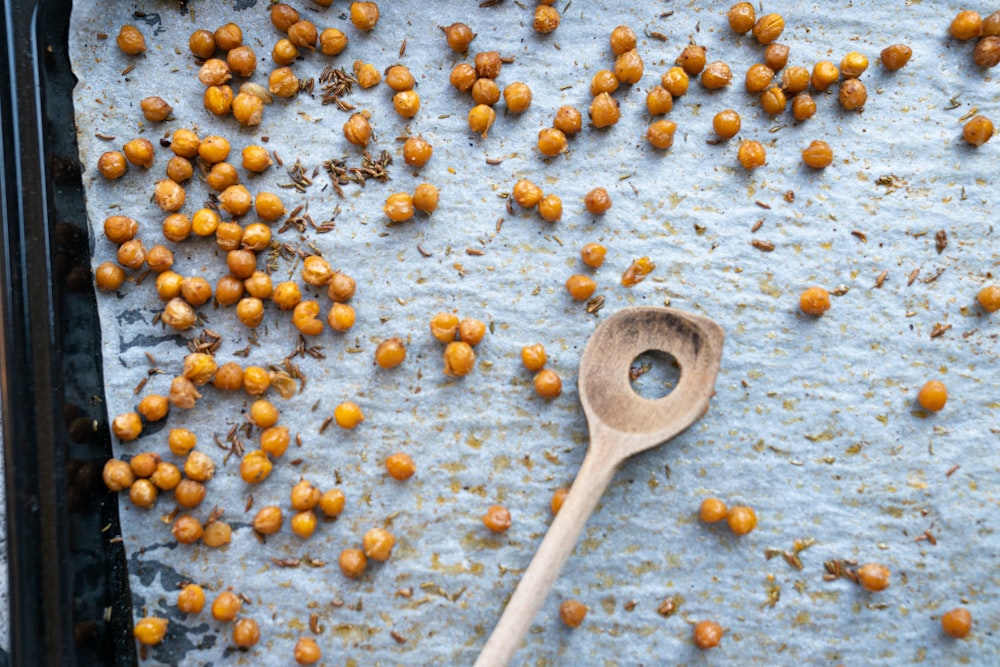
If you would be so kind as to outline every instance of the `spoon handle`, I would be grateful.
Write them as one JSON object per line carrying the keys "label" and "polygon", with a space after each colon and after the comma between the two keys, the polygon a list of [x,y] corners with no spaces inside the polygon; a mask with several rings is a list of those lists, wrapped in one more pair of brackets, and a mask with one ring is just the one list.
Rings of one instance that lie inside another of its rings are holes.
{"label": "spoon handle", "polygon": [[551,524],[542,542],[514,592],[498,622],[475,663],[475,667],[506,667],[519,647],[538,611],[572,551],[583,528],[613,476],[619,462],[602,453],[603,448],[593,447],[593,442],[564,502]]}

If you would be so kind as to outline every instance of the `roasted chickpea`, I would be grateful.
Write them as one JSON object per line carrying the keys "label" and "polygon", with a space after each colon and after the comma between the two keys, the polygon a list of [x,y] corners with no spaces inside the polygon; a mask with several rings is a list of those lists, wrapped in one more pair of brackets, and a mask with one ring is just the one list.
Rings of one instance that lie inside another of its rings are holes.
{"label": "roasted chickpea", "polygon": [[405,91],[413,89],[415,82],[413,75],[406,66],[397,64],[389,67],[385,73],[385,83],[392,89],[397,92]]}
{"label": "roasted chickpea", "polygon": [[790,50],[788,46],[782,44],[772,43],[765,48],[764,60],[764,64],[776,73],[780,71],[786,66]]}
{"label": "roasted chickpea", "polygon": [[511,515],[509,511],[506,507],[499,505],[490,505],[481,519],[483,523],[491,532],[498,533],[502,533],[508,530],[512,524]]}
{"label": "roasted chickpea", "polygon": [[472,99],[474,103],[492,106],[499,100],[501,94],[497,83],[491,79],[481,78],[476,80],[471,90]]}
{"label": "roasted chickpea", "polygon": [[819,92],[823,92],[839,79],[840,73],[836,65],[829,61],[820,61],[814,65],[811,77],[811,83],[814,89]]}
{"label": "roasted chickpea", "polygon": [[577,301],[586,301],[591,297],[596,289],[597,285],[593,279],[585,275],[578,274],[570,276],[565,285],[567,290],[572,298]]}
{"label": "roasted chickpea", "polygon": [[702,501],[699,511],[699,518],[706,523],[715,523],[726,519],[728,515],[728,509],[723,501],[717,498],[707,498]]}
{"label": "roasted chickpea", "polygon": [[127,162],[125,157],[120,151],[110,151],[102,154],[98,160],[97,168],[100,174],[107,180],[115,180],[123,176],[127,170]]}
{"label": "roasted chickpea", "polygon": [[290,530],[297,536],[303,539],[308,539],[315,531],[317,523],[317,517],[314,511],[310,510],[306,510],[293,515],[290,520]]}
{"label": "roasted chickpea", "polygon": [[981,36],[983,31],[983,22],[979,13],[971,10],[963,10],[956,15],[949,27],[949,32],[955,39],[962,40],[969,40]]}
{"label": "roasted chickpea", "polygon": [[883,67],[890,71],[897,71],[906,65],[912,55],[912,50],[909,46],[902,44],[895,44],[886,48],[880,53],[880,57]]}
{"label": "roasted chickpea", "polygon": [[375,66],[369,63],[365,63],[360,60],[353,62],[355,77],[358,81],[360,86],[365,89],[373,87],[379,84],[382,78],[381,74]]}
{"label": "roasted chickpea", "polygon": [[122,52],[128,55],[138,55],[146,51],[146,45],[142,33],[134,26],[126,24],[122,26],[116,39],[117,45]]}
{"label": "roasted chickpea", "polygon": [[515,202],[523,208],[533,208],[542,200],[543,192],[537,185],[526,179],[519,179],[513,187],[512,196]]}
{"label": "roasted chickpea", "polygon": [[815,169],[822,169],[827,167],[832,163],[833,159],[832,150],[828,143],[820,140],[814,140],[810,144],[802,153],[803,162],[808,166]]}
{"label": "roasted chickpea", "polygon": [[281,32],[286,32],[288,28],[300,19],[298,11],[288,4],[282,3],[276,3],[271,5],[270,10],[270,19],[274,27]]}
{"label": "roasted chickpea", "polygon": [[222,390],[235,391],[242,388],[243,380],[243,369],[236,363],[231,361],[225,363],[218,367],[213,382],[215,387]]}
{"label": "roasted chickpea", "polygon": [[179,330],[185,330],[191,328],[197,322],[197,315],[191,305],[182,299],[175,297],[168,300],[161,315],[161,320],[170,327]]}
{"label": "roasted chickpea", "polygon": [[223,306],[229,306],[237,303],[243,296],[245,292],[245,286],[242,280],[231,275],[226,275],[219,279],[216,285],[215,292],[216,301]]}
{"label": "roasted chickpea", "polygon": [[256,69],[257,61],[256,55],[250,46],[242,45],[233,49],[228,52],[226,61],[230,69],[238,75],[245,78],[250,77]]}
{"label": "roasted chickpea", "polygon": [[273,302],[282,310],[293,310],[301,301],[301,292],[297,284],[291,281],[287,281],[278,284],[274,289],[272,295]]}
{"label": "roasted chickpea", "polygon": [[480,104],[473,107],[468,114],[468,125],[470,130],[486,138],[489,130],[495,121],[496,115],[495,111],[488,105]]}
{"label": "roasted chickpea", "polygon": [[991,285],[982,288],[978,293],[976,298],[981,307],[988,313],[992,313],[1000,310],[1000,287],[995,285]]}
{"label": "roasted chickpea", "polygon": [[150,481],[161,491],[170,491],[175,489],[181,481],[181,471],[174,463],[160,461],[157,465],[156,469],[150,477]]}
{"label": "roasted chickpea", "polygon": [[505,104],[508,110],[513,113],[524,113],[530,106],[532,99],[531,89],[524,82],[514,82],[505,87],[503,94]]}
{"label": "roasted chickpea", "polygon": [[287,99],[293,97],[299,92],[300,84],[299,80],[290,67],[285,66],[272,70],[268,77],[268,91],[275,96]]}
{"label": "roasted chickpea", "polygon": [[130,488],[135,480],[135,476],[129,464],[123,461],[112,458],[105,463],[102,474],[103,481],[108,489],[113,492],[118,492]]}
{"label": "roasted chickpea", "polygon": [[627,26],[620,25],[613,29],[610,35],[609,41],[612,52],[616,57],[628,51],[635,49],[637,44],[637,39],[633,30]]}
{"label": "roasted chickpea", "polygon": [[459,339],[467,343],[472,346],[474,346],[481,342],[485,335],[486,331],[486,325],[481,320],[470,318],[465,318],[459,324],[458,331]]}
{"label": "roasted chickpea", "polygon": [[230,164],[226,162],[220,162],[213,165],[206,178],[206,183],[209,187],[217,192],[221,192],[231,185],[236,185],[239,181],[239,175],[235,168]]}
{"label": "roasted chickpea", "polygon": [[830,301],[829,292],[823,288],[818,286],[813,286],[803,291],[800,296],[800,308],[803,313],[814,316],[820,316],[830,309]]}
{"label": "roasted chickpea", "polygon": [[538,140],[537,145],[540,153],[548,157],[555,157],[567,150],[568,144],[566,136],[559,130],[555,128],[544,128],[538,132]]}
{"label": "roasted chickpea", "polygon": [[694,44],[688,44],[683,50],[675,62],[679,66],[690,76],[695,76],[701,73],[706,65],[706,49],[702,46]]}
{"label": "roasted chickpea", "polygon": [[466,63],[460,63],[452,69],[449,80],[452,86],[462,92],[469,92],[478,78],[474,67]]}
{"label": "roasted chickpea", "polygon": [[455,23],[441,28],[445,35],[448,46],[456,53],[465,53],[473,40],[477,34],[472,31],[470,27],[463,23]]}
{"label": "roasted chickpea", "polygon": [[146,262],[149,269],[155,273],[161,273],[171,268],[174,262],[174,256],[173,252],[164,246],[158,244],[149,249],[146,254]]}
{"label": "roasted chickpea", "polygon": [[582,127],[582,118],[580,113],[576,108],[567,105],[559,108],[556,113],[553,122],[553,126],[561,131],[567,136],[571,136],[581,131]]}
{"label": "roasted chickpea", "polygon": [[785,111],[787,104],[787,99],[782,89],[776,86],[762,92],[759,98],[761,107],[765,112],[771,115],[778,115]]}
{"label": "roasted chickpea", "polygon": [[794,95],[806,91],[810,82],[810,73],[806,68],[798,66],[793,66],[784,70],[782,74],[782,89],[789,95]]}
{"label": "roasted chickpea", "polygon": [[232,78],[231,69],[228,63],[224,60],[216,58],[210,58],[203,63],[199,70],[198,78],[201,83],[206,86],[221,86],[226,83]]}
{"label": "roasted chickpea", "polygon": [[153,144],[148,140],[143,138],[139,138],[127,142],[123,147],[123,152],[125,157],[131,164],[149,169],[152,166],[154,158],[154,149]]}
{"label": "roasted chickpea", "polygon": [[732,532],[737,535],[745,535],[752,531],[757,525],[757,518],[753,509],[746,506],[732,506],[728,512],[726,518],[729,527]]}
{"label": "roasted chickpea", "polygon": [[343,550],[339,556],[338,561],[339,566],[343,574],[350,578],[357,578],[363,575],[367,565],[367,558],[362,550],[354,548],[351,548]]}
{"label": "roasted chickpea", "polygon": [[257,145],[252,145],[243,149],[242,154],[242,166],[249,171],[256,173],[261,173],[272,165],[273,161],[270,155],[266,149]]}
{"label": "roasted chickpea", "polygon": [[713,119],[713,129],[720,138],[728,140],[738,134],[741,128],[741,120],[739,115],[735,110],[727,109],[715,115]]}
{"label": "roasted chickpea", "polygon": [[214,463],[210,457],[202,452],[195,450],[190,452],[184,463],[183,469],[185,474],[188,478],[197,482],[204,483],[212,479],[214,475]]}
{"label": "roasted chickpea", "polygon": [[620,84],[619,80],[611,70],[600,70],[592,76],[590,91],[594,97],[603,93],[612,93],[616,91]]}
{"label": "roasted chickpea", "polygon": [[858,568],[857,572],[858,582],[866,591],[877,592],[887,589],[890,583],[890,571],[886,566],[875,563],[867,563]]}
{"label": "roasted chickpea", "polygon": [[617,57],[614,70],[615,77],[622,83],[631,84],[638,83],[641,79],[644,72],[644,64],[641,58],[635,50],[631,50],[622,54]]}
{"label": "roasted chickpea", "polygon": [[214,36],[217,47],[222,50],[227,51],[234,49],[242,45],[243,39],[242,30],[234,23],[227,23],[214,31]]}
{"label": "roasted chickpea", "polygon": [[752,140],[743,140],[739,146],[737,158],[743,168],[747,170],[751,170],[763,166],[766,162],[766,153],[764,147],[759,142]]}
{"label": "roasted chickpea", "polygon": [[415,189],[413,197],[413,203],[415,209],[429,215],[436,210],[439,202],[439,193],[436,187],[429,183],[422,183]]}
{"label": "roasted chickpea", "polygon": [[674,97],[679,97],[684,95],[687,91],[689,84],[689,76],[681,67],[671,67],[661,78],[661,86],[669,92]]}
{"label": "roasted chickpea", "polygon": [[193,167],[188,159],[175,155],[168,160],[166,171],[168,178],[180,184],[192,178],[193,174]]}
{"label": "roasted chickpea", "polygon": [[300,52],[289,39],[284,38],[277,41],[272,49],[271,58],[278,66],[286,66],[292,64],[299,57]]}
{"label": "roasted chickpea", "polygon": [[655,148],[664,150],[668,149],[672,146],[677,126],[675,122],[670,120],[661,119],[652,123],[647,130],[647,139]]}
{"label": "roasted chickpea", "polygon": [[857,79],[847,79],[840,86],[838,97],[838,101],[843,109],[850,111],[861,109],[864,105],[867,99],[867,91],[863,83]]}
{"label": "roasted chickpea", "polygon": [[342,513],[346,503],[345,496],[342,490],[338,488],[334,488],[325,492],[320,496],[318,504],[321,510],[327,518],[332,518],[337,517]]}
{"label": "roasted chickpea", "polygon": [[668,113],[672,110],[673,104],[673,97],[666,89],[659,85],[654,87],[647,93],[646,104],[648,112],[652,115],[660,115]]}
{"label": "roasted chickpea", "polygon": [[236,314],[239,320],[246,326],[250,328],[256,328],[262,323],[264,314],[263,304],[260,298],[252,297],[243,297],[237,304]]}
{"label": "roasted chickpea", "polygon": [[816,102],[808,92],[802,92],[794,96],[792,103],[792,109],[793,117],[798,121],[802,121],[806,120],[814,115],[816,111]]}
{"label": "roasted chickpea", "polygon": [[262,431],[260,438],[261,451],[274,457],[279,458],[286,452],[291,440],[289,429],[285,426],[273,426]]}
{"label": "roasted chickpea", "polygon": [[694,626],[693,633],[694,643],[699,649],[706,650],[713,648],[719,645],[724,633],[722,626],[717,622],[710,620],[704,620],[699,622]]}
{"label": "roasted chickpea", "polygon": [[161,420],[167,416],[169,409],[169,403],[167,397],[156,394],[151,394],[144,397],[137,406],[137,411],[147,422],[155,422]]}
{"label": "roasted chickpea", "polygon": [[169,623],[168,619],[156,617],[144,617],[136,622],[133,631],[133,635],[139,642],[145,646],[157,645],[162,642],[166,635]]}
{"label": "roasted chickpea", "polygon": [[947,391],[944,383],[937,380],[932,380],[925,383],[917,395],[917,402],[922,408],[931,412],[937,412],[943,409],[947,401]]}
{"label": "roasted chickpea", "polygon": [[775,41],[782,33],[785,25],[783,17],[777,14],[767,14],[762,16],[755,22],[752,33],[761,45],[768,45]]}
{"label": "roasted chickpea", "polygon": [[315,640],[308,637],[300,637],[295,645],[294,654],[294,658],[299,665],[311,665],[319,661],[322,657],[322,652]]}
{"label": "roasted chickpea", "polygon": [[475,366],[475,360],[476,356],[472,346],[463,341],[452,341],[447,344],[443,354],[445,374],[451,377],[462,377],[471,373]]}
{"label": "roasted chickpea", "polygon": [[365,554],[369,559],[376,561],[383,562],[389,559],[393,548],[395,544],[395,536],[390,532],[383,528],[373,528],[366,532],[363,538],[363,546]]}
{"label": "roasted chickpea", "polygon": [[174,131],[171,138],[170,149],[175,155],[186,158],[192,158],[198,154],[198,149],[200,145],[200,141],[195,132],[189,129],[181,128]]}
{"label": "roasted chickpea", "polygon": [[560,376],[554,371],[550,369],[541,369],[535,376],[533,380],[534,389],[539,396],[543,398],[550,399],[557,397],[561,394],[562,386],[562,382]]}
{"label": "roasted chickpea", "polygon": [[547,356],[543,346],[540,344],[533,344],[522,348],[521,355],[522,362],[526,369],[533,372],[541,370],[544,366],[547,360]]}
{"label": "roasted chickpea", "polygon": [[194,433],[187,429],[179,428],[175,428],[170,431],[168,435],[168,445],[172,454],[179,457],[186,457],[191,450],[196,446],[197,439]]}
{"label": "roasted chickpea", "polygon": [[561,199],[556,195],[550,194],[543,197],[538,204],[539,215],[547,222],[558,222],[561,218],[563,209]]}
{"label": "roasted chickpea", "polygon": [[105,291],[113,291],[119,289],[123,283],[126,277],[124,270],[119,266],[112,262],[104,262],[95,269],[95,283],[98,288]]}
{"label": "roasted chickpea", "polygon": [[972,617],[970,612],[964,608],[960,607],[951,610],[942,615],[941,620],[942,630],[949,636],[956,639],[960,639],[964,638],[969,634],[972,624]]}
{"label": "roasted chickpea", "polygon": [[476,73],[478,77],[482,77],[496,79],[500,74],[502,66],[502,60],[500,54],[495,51],[477,53],[474,60]]}
{"label": "roasted chickpea", "polygon": [[973,60],[978,67],[991,68],[1000,64],[1000,36],[994,35],[985,37],[978,42],[973,53]]}
{"label": "roasted chickpea", "polygon": [[243,481],[249,484],[255,484],[263,482],[271,473],[273,465],[268,458],[266,453],[258,450],[246,453],[241,461],[240,468],[240,474]]}
{"label": "roasted chickpea", "polygon": [[963,128],[963,139],[971,145],[977,147],[989,141],[992,137],[994,133],[994,127],[992,121],[984,115],[976,115],[967,122]]}
{"label": "roasted chickpea", "polygon": [[334,303],[331,307],[327,319],[329,325],[334,331],[341,332],[349,331],[353,326],[356,320],[356,315],[354,310],[350,305],[343,303]]}
{"label": "roasted chickpea", "polygon": [[234,620],[237,616],[242,606],[242,602],[238,596],[230,591],[224,591],[218,595],[211,605],[211,614],[214,619],[221,622],[229,622]]}
{"label": "roasted chickpea", "polygon": [[607,93],[605,92],[594,97],[589,108],[589,116],[593,125],[598,128],[608,127],[617,123],[620,118],[620,111],[618,102]]}
{"label": "roasted chickpea", "polygon": [[404,162],[413,167],[422,167],[428,162],[433,153],[433,147],[421,136],[410,137],[404,142],[403,151]]}
{"label": "roasted chickpea", "polygon": [[201,539],[204,533],[204,529],[202,523],[196,518],[189,515],[182,515],[175,520],[171,529],[172,534],[179,544],[192,544]]}
{"label": "roasted chickpea", "polygon": [[180,612],[186,614],[198,614],[203,610],[205,603],[205,596],[204,589],[200,586],[194,583],[185,585],[178,595],[177,602],[177,607]]}
{"label": "roasted chickpea", "polygon": [[389,196],[386,200],[383,210],[386,216],[391,222],[395,223],[404,222],[410,220],[414,216],[413,197],[408,193],[396,193]]}
{"label": "roasted chickpea", "polygon": [[203,29],[194,31],[189,38],[189,49],[193,55],[203,60],[211,58],[215,54],[216,46],[214,35],[209,31]]}
{"label": "roasted chickpea", "polygon": [[226,84],[221,86],[209,86],[204,93],[203,102],[206,109],[210,112],[217,116],[227,116],[231,111],[234,98],[234,94],[231,87]]}
{"label": "roasted chickpea", "polygon": [[112,421],[111,429],[114,435],[124,442],[132,441],[138,438],[142,431],[142,422],[139,414],[132,412],[117,415]]}
{"label": "roasted chickpea", "polygon": [[774,76],[774,70],[763,63],[758,63],[751,66],[747,71],[745,79],[745,87],[748,93],[761,93],[769,87]]}
{"label": "roasted chickpea", "polygon": [[727,14],[728,24],[733,31],[739,34],[746,34],[752,30],[756,21],[756,15],[753,5],[749,2],[739,2],[731,7]]}
{"label": "roasted chickpea", "polygon": [[560,619],[568,628],[576,628],[580,626],[585,618],[587,611],[587,606],[577,600],[566,600],[559,606],[559,613]]}
{"label": "roasted chickpea", "polygon": [[588,212],[594,215],[601,215],[607,212],[612,207],[612,201],[609,194],[605,188],[600,187],[592,189],[585,197],[583,201]]}
{"label": "roasted chickpea", "polygon": [[599,268],[603,263],[607,252],[605,246],[594,242],[585,244],[581,250],[581,261],[587,266],[591,268]]}
{"label": "roasted chickpea", "polygon": [[405,360],[406,354],[406,349],[405,345],[401,339],[397,337],[393,337],[386,340],[379,344],[375,351],[375,361],[378,366],[384,369],[394,368],[399,365]]}
{"label": "roasted chickpea", "polygon": [[367,32],[374,29],[380,17],[378,5],[374,2],[352,2],[350,9],[350,16],[352,24],[359,30]]}
{"label": "roasted chickpea", "polygon": [[725,87],[729,85],[732,79],[732,74],[728,65],[723,62],[717,61],[707,65],[701,75],[701,83],[706,89],[713,90],[717,90]]}
{"label": "roasted chickpea", "polygon": [[131,240],[136,236],[139,228],[138,222],[133,219],[126,216],[114,215],[105,219],[103,227],[106,238],[111,242],[119,245]]}
{"label": "roasted chickpea", "polygon": [[537,6],[534,14],[533,27],[534,31],[541,34],[548,34],[555,31],[558,27],[560,23],[560,17],[559,13],[554,7],[542,4]]}
{"label": "roasted chickpea", "polygon": [[241,92],[233,99],[232,110],[233,117],[244,126],[256,126],[261,122],[263,111],[263,102],[260,97],[245,92]]}
{"label": "roasted chickpea", "polygon": [[353,296],[356,289],[356,283],[354,279],[345,273],[337,271],[333,272],[329,281],[328,295],[333,302],[348,302]]}
{"label": "roasted chickpea", "polygon": [[117,260],[123,267],[135,270],[140,268],[145,263],[146,257],[146,251],[140,239],[132,239],[122,244],[117,251]]}
{"label": "roasted chickpea", "polygon": [[407,119],[414,117],[420,109],[420,100],[419,96],[415,90],[405,90],[397,93],[393,96],[393,106],[398,115]]}

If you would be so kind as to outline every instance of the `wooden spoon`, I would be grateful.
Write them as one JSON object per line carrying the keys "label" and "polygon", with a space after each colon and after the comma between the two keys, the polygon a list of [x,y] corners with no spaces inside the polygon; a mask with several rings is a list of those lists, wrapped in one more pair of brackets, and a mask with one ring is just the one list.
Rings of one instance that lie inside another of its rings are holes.
{"label": "wooden spoon", "polygon": [[[628,457],[661,444],[683,431],[707,411],[720,364],[724,334],[720,326],[708,318],[673,309],[656,307],[632,307],[617,312],[598,326],[583,352],[579,368],[578,392],[589,427],[590,445],[580,469],[563,504],[477,660],[474,667],[505,667],[515,654],[586,523],[618,467]],[[629,369],[635,357],[650,350],[672,353],[680,368],[680,379],[673,392],[651,401],[636,394],[630,384]]]}

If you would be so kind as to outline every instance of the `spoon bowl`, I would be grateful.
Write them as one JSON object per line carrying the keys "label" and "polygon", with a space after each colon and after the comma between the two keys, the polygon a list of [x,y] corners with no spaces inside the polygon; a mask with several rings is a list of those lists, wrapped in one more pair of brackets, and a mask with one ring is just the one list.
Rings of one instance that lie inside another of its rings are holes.
{"label": "spoon bowl", "polygon": [[[663,443],[687,428],[707,411],[720,363],[724,335],[722,329],[709,318],[669,308],[635,307],[622,310],[603,321],[590,338],[581,358],[578,383],[579,395],[589,427],[590,443],[586,456],[566,498],[477,660],[474,667],[504,667],[509,664],[573,548],[585,524],[621,462],[639,452]],[[635,357],[650,350],[669,353],[677,360],[681,373],[677,386],[667,396],[651,400],[639,396],[631,387],[629,371]]]}

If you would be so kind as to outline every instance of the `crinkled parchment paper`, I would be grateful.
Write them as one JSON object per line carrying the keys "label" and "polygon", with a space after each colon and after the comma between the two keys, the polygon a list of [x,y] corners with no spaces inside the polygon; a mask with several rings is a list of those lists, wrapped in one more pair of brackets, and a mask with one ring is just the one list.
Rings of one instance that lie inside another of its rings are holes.
{"label": "crinkled parchment paper", "polygon": [[[574,388],[580,351],[600,318],[630,304],[664,304],[711,316],[728,332],[712,410],[672,444],[632,459],[619,471],[519,653],[517,663],[611,665],[994,664],[998,658],[997,418],[999,405],[996,325],[973,301],[998,264],[993,232],[998,140],[973,150],[960,141],[960,119],[974,107],[1000,121],[1000,86],[971,62],[972,45],[947,39],[954,3],[774,1],[764,8],[784,15],[791,64],[808,65],[858,49],[870,58],[864,113],[842,113],[833,94],[817,95],[819,113],[807,122],[765,117],[741,85],[746,68],[763,57],[761,46],[728,30],[723,2],[566,2],[558,31],[542,37],[530,29],[534,2],[382,2],[377,30],[362,35],[349,23],[345,0],[328,9],[295,3],[306,19],[347,32],[351,45],[336,59],[310,53],[293,68],[303,78],[362,59],[382,69],[401,61],[416,76],[422,107],[410,122],[393,113],[389,88],[357,89],[344,100],[373,114],[374,152],[392,153],[391,181],[346,186],[340,199],[320,166],[329,158],[362,159],[340,132],[348,114],[322,102],[320,89],[269,105],[259,128],[207,114],[187,35],[235,20],[260,59],[253,81],[265,84],[276,39],[264,2],[78,2],[73,12],[72,53],[79,84],[74,93],[97,265],[116,251],[100,232],[103,218],[118,213],[140,220],[144,244],[167,243],[176,253],[175,271],[217,280],[225,259],[210,238],[170,244],[161,237],[162,212],[149,199],[171,153],[158,142],[178,127],[229,137],[234,153],[269,136],[266,147],[318,174],[304,193],[279,187],[291,179],[277,165],[258,177],[239,170],[251,192],[277,191],[289,209],[304,203],[317,223],[339,211],[332,233],[290,230],[274,237],[297,248],[314,247],[358,281],[354,330],[315,338],[326,358],[297,357],[307,382],[293,399],[272,398],[302,447],[292,447],[265,483],[250,488],[238,478],[238,459],[213,443],[245,420],[248,398],[208,389],[194,411],[173,410],[165,426],[115,450],[120,458],[151,449],[174,461],[165,445],[168,428],[190,427],[219,468],[197,517],[218,506],[235,529],[232,544],[219,550],[175,544],[164,518],[175,506],[167,493],[150,512],[120,503],[135,612],[171,618],[167,640],[149,652],[149,664],[290,664],[293,645],[316,613],[326,665],[456,665],[471,663],[550,522],[550,494],[570,483],[586,449],[587,431]],[[100,296],[109,417],[132,409],[152,356],[158,368],[141,393],[166,393],[198,328],[180,335],[152,322],[161,306],[149,279]],[[563,157],[544,160],[535,149],[536,136],[563,103],[587,111],[591,75],[613,65],[608,33],[622,22],[635,29],[646,71],[640,84],[618,90],[622,122],[603,132],[587,126]],[[654,151],[645,140],[645,95],[691,38],[734,68],[734,86],[711,93],[695,82],[669,115],[680,127],[671,151]],[[534,103],[521,117],[503,112],[486,140],[469,133],[465,118],[472,101],[447,83],[453,65],[489,49],[511,57],[498,81],[529,83]],[[347,493],[347,510],[304,542],[286,529],[260,544],[249,524],[256,509],[274,503],[289,509],[289,489],[301,477]],[[264,366],[281,362],[298,344],[289,316],[270,305],[254,346],[232,308],[200,307],[207,326],[225,336],[217,359]],[[246,654],[233,649],[228,625],[176,613],[175,598],[181,580],[245,593],[263,640]],[[448,380],[427,320],[442,309],[490,323],[473,375]],[[393,557],[355,581],[342,577],[335,560],[370,528],[386,524],[399,538]],[[608,246],[607,262],[595,275],[606,305],[595,317],[567,296],[563,283],[582,269],[578,249],[591,240]],[[742,135],[767,145],[768,165],[748,175],[735,163],[737,141],[711,145],[711,116],[725,107],[742,113]],[[389,228],[381,210],[386,196],[427,181],[442,191],[438,212]],[[760,527],[742,539],[696,520],[698,503],[708,495],[756,508]],[[97,157],[139,135],[156,144],[156,164],[107,183],[96,172]],[[522,176],[563,198],[565,214],[556,225],[507,205],[504,197]],[[892,569],[891,587],[868,594],[846,579],[823,580],[825,560],[881,561]],[[565,385],[553,402],[536,398],[518,350],[542,342]],[[418,174],[404,167],[399,139],[408,129],[432,142],[435,156]],[[945,411],[927,418],[914,405],[918,387],[932,377],[944,380],[951,395]],[[728,629],[720,647],[704,655],[691,644],[691,621],[714,617]],[[813,283],[841,293],[821,319],[799,314],[798,293]],[[409,340],[407,362],[389,372],[372,365],[374,346],[391,335]],[[971,609],[976,626],[965,642],[944,638],[937,619],[959,604]],[[479,33],[466,59],[449,51],[438,27],[462,20]],[[344,399],[359,402],[367,418],[355,431],[318,428]],[[830,142],[836,161],[822,173],[801,166],[800,151],[814,138]],[[419,467],[414,478],[398,484],[383,473],[383,458],[398,449],[410,453]],[[141,28],[150,50],[138,59],[121,54],[113,39],[124,22]],[[876,64],[879,50],[898,41],[912,45],[913,61],[895,74]],[[158,125],[143,122],[138,100],[155,93],[174,105],[173,119]],[[557,605],[573,596],[591,607],[583,627],[571,632],[558,621]],[[514,526],[502,536],[487,533],[479,517],[494,502],[510,507]],[[619,276],[634,258],[648,255],[657,265],[649,279],[630,290]],[[581,198],[596,185],[609,189],[614,207],[599,219],[585,213]],[[816,542],[800,553],[801,571],[771,550],[790,551],[796,539]],[[187,215],[208,199],[204,182],[187,185]],[[297,263],[282,258],[273,277],[301,281]],[[277,567],[272,559],[318,559],[324,566]],[[753,239],[774,243],[772,253],[751,246]]]}

